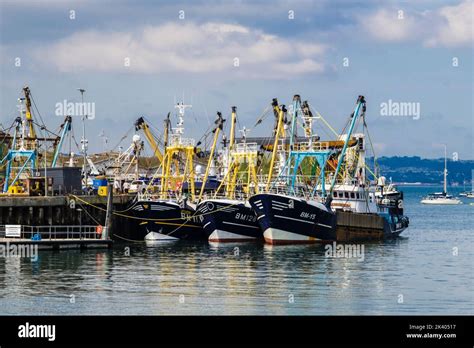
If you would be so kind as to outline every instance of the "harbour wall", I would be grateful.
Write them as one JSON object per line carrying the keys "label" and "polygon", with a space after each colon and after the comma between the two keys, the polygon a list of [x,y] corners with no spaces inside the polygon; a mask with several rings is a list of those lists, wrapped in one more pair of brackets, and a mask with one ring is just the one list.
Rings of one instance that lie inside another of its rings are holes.
{"label": "harbour wall", "polygon": [[[76,196],[70,195],[68,196],[34,197],[27,196],[23,197],[6,196],[0,197],[0,225],[18,225],[39,226],[54,225],[58,226],[63,225],[105,225],[107,197],[97,196]],[[131,236],[130,232],[133,230],[135,221],[123,216],[113,215],[112,220],[112,240],[114,231],[126,237]],[[113,207],[114,211],[124,211],[135,196],[130,195],[114,195],[113,200]]]}

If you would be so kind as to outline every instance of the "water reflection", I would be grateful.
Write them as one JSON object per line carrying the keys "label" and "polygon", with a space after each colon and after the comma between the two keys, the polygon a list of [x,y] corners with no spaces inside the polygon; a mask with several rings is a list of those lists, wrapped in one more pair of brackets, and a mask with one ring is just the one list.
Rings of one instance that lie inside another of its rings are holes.
{"label": "water reflection", "polygon": [[[224,243],[216,244],[185,242],[163,243],[150,247],[143,244],[116,244],[112,250],[64,251],[57,252],[41,251],[36,263],[26,259],[10,258],[0,260],[0,314],[241,314],[360,314],[447,313],[472,313],[472,296],[468,292],[473,278],[464,272],[472,258],[449,258],[451,244],[435,242],[439,236],[435,234],[430,242],[423,237],[364,244],[364,258],[327,258],[325,245],[296,245],[274,246],[257,243]],[[404,294],[406,300],[402,305],[397,302],[398,294]],[[461,229],[455,241],[465,232]],[[439,252],[445,248],[445,256]],[[76,302],[71,303],[71,294]]]}

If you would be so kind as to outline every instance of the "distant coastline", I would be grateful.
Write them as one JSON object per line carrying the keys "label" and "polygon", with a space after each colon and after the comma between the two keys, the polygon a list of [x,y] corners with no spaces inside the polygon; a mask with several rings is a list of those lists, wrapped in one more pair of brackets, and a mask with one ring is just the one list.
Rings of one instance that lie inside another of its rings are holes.
{"label": "distant coastline", "polygon": [[[388,157],[384,156],[376,159],[379,169],[379,173],[398,185],[403,186],[435,186],[442,185],[443,180],[444,158],[434,159],[424,159],[418,156]],[[472,184],[474,169],[474,160],[455,160],[449,159],[447,164],[448,170],[448,186],[466,188],[466,191],[470,189]],[[373,157],[367,161],[372,164],[371,169],[373,169]]]}
{"label": "distant coastline", "polygon": [[[413,187],[441,187],[444,185],[441,183],[425,183],[417,182],[413,183],[407,182],[393,182],[394,184],[398,186]],[[463,186],[458,184],[454,184],[447,187],[456,188],[463,188]],[[466,190],[469,190],[470,187],[467,187],[466,185]]]}

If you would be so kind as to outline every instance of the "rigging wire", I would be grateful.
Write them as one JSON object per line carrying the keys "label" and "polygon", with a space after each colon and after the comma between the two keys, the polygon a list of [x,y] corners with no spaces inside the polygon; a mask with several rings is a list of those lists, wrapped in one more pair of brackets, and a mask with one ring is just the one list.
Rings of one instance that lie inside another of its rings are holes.
{"label": "rigging wire", "polygon": [[30,93],[29,93],[31,101],[33,102],[33,105],[42,123],[46,130],[46,127],[45,123],[37,106],[34,98],[32,92],[31,94],[31,90],[30,89]]}
{"label": "rigging wire", "polygon": [[134,128],[134,126],[131,126],[119,140],[117,144],[112,148],[111,147],[111,151],[114,151],[122,142],[124,140],[128,137],[128,135]]}
{"label": "rigging wire", "polygon": [[0,143],[3,144],[5,140],[9,134],[10,130],[15,126],[16,121],[13,121],[11,126],[10,127],[3,130],[4,134],[4,135]]}

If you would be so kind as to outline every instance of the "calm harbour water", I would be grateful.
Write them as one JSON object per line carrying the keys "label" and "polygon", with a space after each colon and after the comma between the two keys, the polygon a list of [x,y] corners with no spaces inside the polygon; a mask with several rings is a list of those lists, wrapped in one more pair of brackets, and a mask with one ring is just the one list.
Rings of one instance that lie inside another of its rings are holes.
{"label": "calm harbour water", "polygon": [[269,246],[249,243],[212,245],[205,243],[178,242],[150,248],[140,244],[130,245],[130,257],[124,254],[125,245],[116,246],[111,251],[40,251],[38,260],[11,258],[0,258],[0,315],[86,314],[139,315],[287,315],[452,314],[474,314],[474,250],[473,246],[474,220],[474,199],[463,199],[465,204],[458,206],[424,206],[418,203],[422,196],[440,188],[404,187],[406,212],[410,219],[410,226],[397,241],[366,244],[364,261],[353,258],[326,258],[324,246]]}

